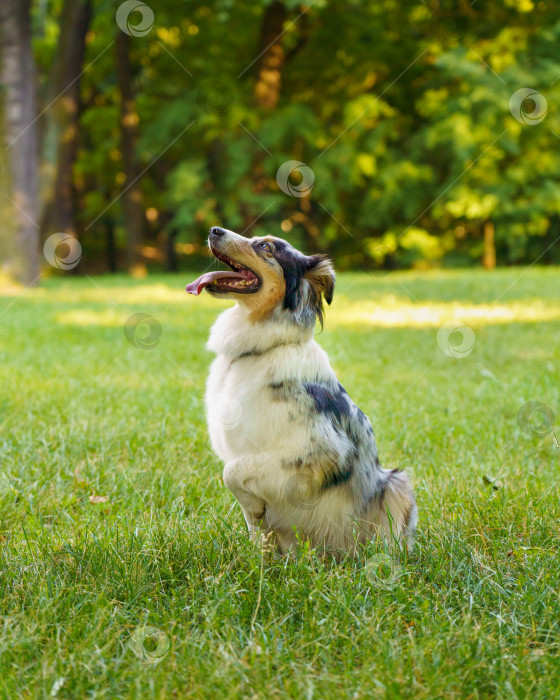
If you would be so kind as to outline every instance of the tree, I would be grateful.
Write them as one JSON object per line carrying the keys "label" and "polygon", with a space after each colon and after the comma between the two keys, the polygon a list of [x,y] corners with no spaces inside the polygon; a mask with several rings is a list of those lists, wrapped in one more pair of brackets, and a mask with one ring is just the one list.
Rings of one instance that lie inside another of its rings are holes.
{"label": "tree", "polygon": [[45,233],[62,232],[78,237],[75,218],[74,165],[77,153],[79,121],[81,108],[80,83],[85,52],[85,40],[91,18],[91,0],[65,0],[60,16],[59,35],[51,73],[49,78],[47,98],[48,108],[45,114],[46,125],[42,151],[44,162],[50,164],[44,177],[42,229]]}
{"label": "tree", "polygon": [[120,122],[122,159],[125,177],[123,193],[123,207],[127,234],[126,257],[127,270],[132,270],[138,265],[140,258],[140,246],[144,237],[145,220],[142,193],[139,180],[141,175],[137,159],[136,147],[139,119],[136,107],[132,84],[129,50],[130,37],[122,31],[118,31],[116,39],[116,62],[117,74],[120,96]]}
{"label": "tree", "polygon": [[[81,107],[78,114],[77,156],[71,172],[76,186],[76,215],[88,261],[101,267],[104,249],[101,233],[106,234],[109,270],[125,252],[129,268],[137,261],[174,269],[185,260],[175,252],[200,253],[210,225],[218,223],[247,234],[282,234],[304,249],[327,251],[340,267],[402,267],[418,265],[520,263],[541,258],[548,262],[560,259],[556,238],[560,213],[559,113],[551,107],[560,100],[557,48],[560,37],[560,15],[552,0],[490,0],[484,3],[418,0],[408,3],[328,0],[304,4],[299,0],[175,2],[164,0],[153,6],[154,26],[133,39],[119,31],[114,50],[108,50],[116,30],[114,8],[92,0],[94,10],[86,47],[89,67],[79,82]],[[542,123],[530,126],[511,113],[508,101],[519,88],[532,87],[546,97],[551,108]],[[314,183],[305,196],[292,196],[278,185],[279,169],[287,161],[300,161],[313,171]],[[43,88],[50,81],[58,40],[53,30],[34,40]],[[42,7],[51,22],[64,1],[70,5],[79,0],[55,0]]]}
{"label": "tree", "polygon": [[38,176],[36,85],[35,65],[32,51],[31,36],[30,0],[4,0],[0,5],[0,42],[2,69],[2,82],[5,87],[3,103],[3,119],[5,148],[8,152],[7,190],[4,195],[11,205],[11,220],[9,225],[14,231],[13,239],[9,234],[6,249],[6,268],[27,285],[37,284],[39,276]]}

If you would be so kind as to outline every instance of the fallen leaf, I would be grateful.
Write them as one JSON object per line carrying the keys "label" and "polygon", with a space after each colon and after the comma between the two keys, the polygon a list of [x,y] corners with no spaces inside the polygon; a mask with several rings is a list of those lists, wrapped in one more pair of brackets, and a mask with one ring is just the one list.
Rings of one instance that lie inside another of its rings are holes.
{"label": "fallen leaf", "polygon": [[108,501],[110,497],[106,496],[94,495],[90,495],[89,498],[90,503],[95,504],[100,503],[104,503]]}

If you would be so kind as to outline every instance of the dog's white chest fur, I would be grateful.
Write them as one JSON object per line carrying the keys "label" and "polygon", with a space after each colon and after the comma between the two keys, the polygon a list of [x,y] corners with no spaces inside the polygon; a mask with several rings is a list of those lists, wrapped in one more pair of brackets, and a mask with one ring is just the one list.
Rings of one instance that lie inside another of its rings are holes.
{"label": "dog's white chest fur", "polygon": [[[294,409],[288,401],[280,401],[271,387],[289,383],[299,384],[319,378],[326,379],[334,375],[324,352],[310,337],[305,343],[298,342],[286,343],[271,337],[272,345],[267,349],[239,350],[238,355],[219,354],[212,364],[208,380],[206,398],[208,422],[212,446],[225,463],[245,455],[275,452],[279,454],[298,453],[301,448],[298,442],[308,437],[309,429],[305,424],[294,425]],[[220,329],[224,321],[236,315],[231,312],[239,309],[232,309],[221,316],[214,329]]]}

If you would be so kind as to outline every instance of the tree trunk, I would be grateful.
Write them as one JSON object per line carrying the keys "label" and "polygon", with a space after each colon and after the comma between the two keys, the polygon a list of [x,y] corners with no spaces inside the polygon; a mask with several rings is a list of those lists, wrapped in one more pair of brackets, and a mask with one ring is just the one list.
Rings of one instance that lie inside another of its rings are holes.
{"label": "tree trunk", "polygon": [[259,50],[262,54],[259,59],[255,89],[255,97],[258,105],[267,110],[273,110],[276,106],[280,97],[282,77],[282,70],[285,59],[285,52],[282,43],[283,27],[286,15],[286,8],[282,2],[276,1],[266,7],[261,28],[261,34]]}
{"label": "tree trunk", "polygon": [[170,273],[178,271],[178,261],[177,254],[175,248],[175,241],[179,231],[172,231],[167,234],[166,241],[166,254],[165,271]]}
{"label": "tree trunk", "polygon": [[36,120],[37,116],[35,88],[36,78],[31,39],[30,0],[1,0],[0,5],[1,77],[4,88],[3,103],[4,112],[3,127],[8,169],[3,207],[8,203],[9,215],[8,236],[5,247],[5,269],[20,279],[24,284],[31,285],[38,281],[40,272],[39,265],[38,186],[38,162]]}
{"label": "tree trunk", "polygon": [[[49,104],[54,100],[48,111],[47,135],[44,141],[47,147],[43,149],[44,163],[50,163],[43,184],[44,199],[48,202],[42,219],[43,228],[49,233],[56,232],[64,232],[77,237],[75,218],[75,196],[73,184],[73,169],[77,151],[77,144],[80,110],[80,75],[82,70],[85,52],[85,40],[91,18],[91,0],[66,0],[61,13],[60,34],[56,56],[51,74],[49,96]],[[50,144],[55,144],[56,153],[49,153]]]}
{"label": "tree trunk", "polygon": [[107,268],[112,274],[118,271],[117,263],[114,229],[114,220],[110,217],[108,217],[105,225],[106,233],[106,262]]}
{"label": "tree trunk", "polygon": [[122,199],[127,235],[126,264],[129,271],[133,271],[139,267],[141,261],[140,248],[143,241],[145,224],[142,195],[139,183],[140,173],[136,158],[136,144],[138,129],[138,115],[136,109],[132,84],[129,54],[129,36],[123,32],[119,30],[116,41],[117,76],[120,93],[120,119],[122,159],[125,176],[124,193]]}
{"label": "tree trunk", "polygon": [[484,224],[483,232],[484,238],[483,268],[490,270],[495,269],[496,265],[496,253],[495,246],[494,225],[493,221],[488,220]]}

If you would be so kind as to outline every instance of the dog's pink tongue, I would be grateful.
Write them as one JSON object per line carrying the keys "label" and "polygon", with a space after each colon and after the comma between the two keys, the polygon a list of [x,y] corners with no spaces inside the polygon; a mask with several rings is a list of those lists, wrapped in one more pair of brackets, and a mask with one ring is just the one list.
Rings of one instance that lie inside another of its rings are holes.
{"label": "dog's pink tongue", "polygon": [[213,283],[215,280],[229,278],[244,278],[244,274],[231,271],[214,271],[206,273],[191,283],[186,286],[186,292],[195,295],[199,295],[202,289]]}

